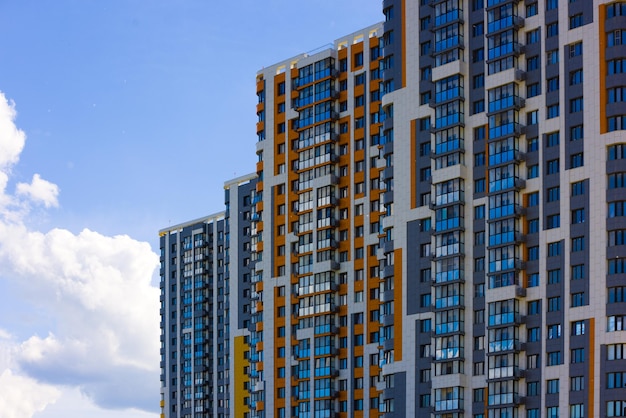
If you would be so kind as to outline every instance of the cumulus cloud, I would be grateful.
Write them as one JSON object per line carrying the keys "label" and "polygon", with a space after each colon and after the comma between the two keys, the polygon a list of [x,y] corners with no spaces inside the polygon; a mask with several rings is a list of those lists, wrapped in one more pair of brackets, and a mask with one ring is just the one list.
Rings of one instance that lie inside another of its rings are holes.
{"label": "cumulus cloud", "polygon": [[43,411],[47,405],[55,402],[59,397],[61,393],[59,389],[49,385],[40,384],[33,379],[27,377],[16,375],[9,369],[5,369],[0,375],[0,408],[3,418],[20,418],[31,417],[37,412]]}
{"label": "cumulus cloud", "polygon": [[9,168],[17,162],[25,144],[26,136],[22,130],[18,129],[14,122],[17,114],[15,109],[15,105],[13,101],[8,101],[3,93],[0,91],[0,170],[4,171]]}
{"label": "cumulus cloud", "polygon": [[17,194],[23,196],[27,197],[34,202],[43,204],[46,208],[59,206],[57,198],[59,191],[59,189],[57,185],[41,178],[39,174],[34,174],[31,184],[25,183],[18,183],[17,188]]}
{"label": "cumulus cloud", "polygon": [[29,377],[16,374],[14,370],[16,366],[14,363],[13,354],[17,351],[18,347],[12,336],[6,331],[0,328],[0,409],[3,418],[18,418],[31,417],[37,412],[43,411],[47,406],[56,402],[62,392],[51,385],[42,384]]}
{"label": "cumulus cloud", "polygon": [[[106,236],[87,229],[77,234],[63,229],[53,229],[47,232],[34,231],[28,226],[25,216],[31,206],[37,204],[47,208],[58,206],[59,187],[35,174],[30,183],[18,183],[14,193],[7,191],[11,178],[11,167],[18,162],[26,135],[15,126],[15,106],[0,93],[0,277],[11,280],[31,305],[53,318],[54,328],[41,335],[34,333],[15,344],[10,353],[12,367],[0,360],[0,389],[12,382],[27,393],[32,388],[40,388],[39,396],[23,400],[28,405],[14,416],[30,417],[58,397],[57,387],[75,387],[99,406],[114,409],[132,408],[153,411],[158,410],[159,360],[158,325],[159,290],[151,285],[152,276],[158,264],[158,258],[147,243],[137,241],[127,236]],[[12,402],[13,391],[8,391],[0,401],[0,412],[3,402]],[[10,335],[0,329],[0,339]],[[16,296],[3,294],[0,298],[10,298]]]}

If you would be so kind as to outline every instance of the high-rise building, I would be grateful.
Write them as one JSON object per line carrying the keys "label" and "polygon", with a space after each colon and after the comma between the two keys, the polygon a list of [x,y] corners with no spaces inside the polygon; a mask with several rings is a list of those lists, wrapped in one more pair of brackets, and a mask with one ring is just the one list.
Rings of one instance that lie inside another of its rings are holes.
{"label": "high-rise building", "polygon": [[249,298],[236,302],[239,315],[249,303],[250,323],[238,323],[240,340],[228,363],[245,384],[231,373],[230,390],[235,386],[246,417],[400,417],[471,418],[601,417],[626,416],[626,70],[626,1],[590,0],[383,0],[384,22],[343,37],[331,45],[266,67],[257,74],[257,182],[242,194],[250,196],[250,236],[241,236],[250,246],[230,250],[231,260],[250,260]]}
{"label": "high-rise building", "polygon": [[225,211],[220,213],[165,228],[160,231],[161,345],[161,417],[192,417],[197,418],[242,416],[248,412],[246,385],[249,379],[245,372],[249,364],[246,357],[251,317],[250,308],[251,284],[251,224],[256,174],[233,179],[225,184]]}

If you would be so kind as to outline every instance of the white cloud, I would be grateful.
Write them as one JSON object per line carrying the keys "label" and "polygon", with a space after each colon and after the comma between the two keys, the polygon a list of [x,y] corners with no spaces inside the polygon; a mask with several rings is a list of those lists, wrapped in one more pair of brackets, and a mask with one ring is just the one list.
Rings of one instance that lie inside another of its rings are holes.
{"label": "white cloud", "polygon": [[41,178],[39,174],[34,174],[31,184],[25,183],[18,183],[16,190],[18,195],[25,196],[34,202],[43,204],[46,208],[58,206],[58,200],[57,200],[59,189],[57,185]]}
{"label": "white cloud", "polygon": [[61,394],[60,390],[50,385],[39,384],[33,379],[27,377],[16,375],[9,369],[5,369],[0,375],[0,410],[3,418],[28,418],[33,416],[36,412],[45,410],[46,406],[55,402]]}
{"label": "white cloud", "polygon": [[0,91],[0,170],[4,171],[11,166],[15,164],[19,160],[19,156],[24,146],[26,138],[24,132],[18,129],[14,123],[17,114],[15,110],[15,104],[7,100],[4,94]]}
{"label": "white cloud", "polygon": [[61,391],[51,385],[40,384],[34,379],[15,373],[15,368],[14,355],[18,347],[14,340],[14,338],[7,330],[0,329],[0,409],[3,418],[31,418],[37,411],[42,411],[49,405],[53,403],[59,398]]}
{"label": "white cloud", "polygon": [[[31,417],[36,411],[40,411],[60,396],[59,388],[77,390],[98,406],[104,409],[157,411],[159,398],[159,290],[151,285],[152,276],[158,264],[158,258],[147,243],[136,241],[125,235],[109,237],[87,229],[77,234],[61,229],[42,232],[31,230],[25,220],[31,204],[40,204],[46,208],[58,206],[58,186],[34,175],[31,183],[18,183],[15,194],[7,192],[12,166],[17,162],[26,137],[14,124],[15,110],[0,91],[0,278],[10,279],[21,295],[0,294],[0,304],[18,297],[54,321],[43,337],[33,330],[20,342],[13,341],[8,323],[0,323],[0,348],[0,397],[0,410],[4,416]],[[11,412],[17,415],[5,415],[1,402],[18,402],[22,409]],[[13,385],[25,394],[19,400],[12,389],[3,394],[5,385]],[[10,349],[3,349],[2,341],[12,341]]]}

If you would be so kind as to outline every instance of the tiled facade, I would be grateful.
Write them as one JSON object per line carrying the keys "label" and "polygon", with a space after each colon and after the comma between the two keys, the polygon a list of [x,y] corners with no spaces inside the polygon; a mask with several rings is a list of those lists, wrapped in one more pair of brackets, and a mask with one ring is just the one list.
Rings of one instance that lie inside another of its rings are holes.
{"label": "tiled facade", "polygon": [[[227,206],[234,213],[251,213],[230,229],[245,246],[230,247],[230,269],[249,269],[250,281],[230,281],[230,332],[214,336],[206,345],[228,345],[230,380],[210,380],[211,416],[284,417],[432,416],[436,418],[610,417],[626,415],[626,42],[626,2],[592,0],[384,0],[384,21],[335,41],[333,45],[268,66],[257,74],[257,165],[254,180],[237,193],[248,198]],[[175,310],[184,323],[185,305],[173,305],[169,279],[186,273],[184,262],[173,266],[173,240],[182,243],[196,226],[186,225],[162,231],[163,268],[164,414],[169,417],[201,416],[184,405],[186,395],[196,396],[198,386],[171,385],[170,365],[181,364],[170,357],[179,338],[179,356],[184,353],[185,332],[173,330]],[[209,366],[219,373],[219,350]],[[218,229],[220,220],[201,222]],[[226,397],[220,405],[219,385]]]}

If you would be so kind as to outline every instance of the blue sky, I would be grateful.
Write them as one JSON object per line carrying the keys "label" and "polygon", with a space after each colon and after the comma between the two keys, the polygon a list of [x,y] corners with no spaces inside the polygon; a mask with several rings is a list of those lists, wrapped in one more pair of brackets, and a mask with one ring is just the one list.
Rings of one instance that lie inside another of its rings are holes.
{"label": "blue sky", "polygon": [[[330,43],[337,38],[381,20],[380,1],[320,0],[315,2],[234,0],[221,2],[204,0],[22,0],[0,2],[0,191],[0,409],[16,417],[156,417],[158,402],[158,290],[155,285],[157,232],[162,227],[223,210],[223,181],[255,170],[255,74],[260,68]],[[133,383],[132,396],[124,396],[124,385]]]}

